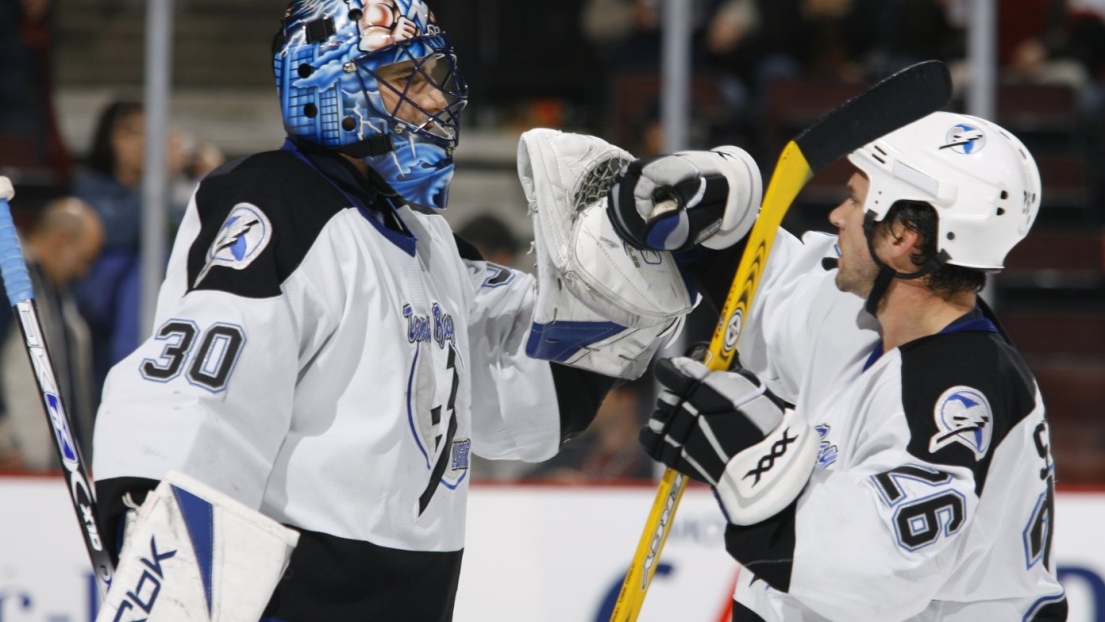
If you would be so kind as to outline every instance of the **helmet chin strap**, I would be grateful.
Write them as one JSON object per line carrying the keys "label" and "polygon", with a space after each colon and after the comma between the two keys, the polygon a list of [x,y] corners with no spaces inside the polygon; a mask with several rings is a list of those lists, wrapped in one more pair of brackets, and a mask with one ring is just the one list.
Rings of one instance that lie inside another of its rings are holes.
{"label": "helmet chin strap", "polygon": [[381,155],[391,152],[393,149],[392,137],[388,134],[381,135],[373,135],[354,143],[337,147],[336,150],[342,153],[358,159],[362,159],[367,157]]}
{"label": "helmet chin strap", "polygon": [[877,256],[874,246],[874,230],[877,223],[874,212],[868,211],[865,215],[863,227],[865,234],[868,249],[872,259],[879,268],[872,289],[865,302],[865,309],[870,315],[875,316],[880,302],[885,295],[893,279],[910,280],[917,279],[932,273],[941,268],[946,262],[949,257],[945,251],[940,251],[937,255],[926,260],[919,271],[912,273],[899,273],[885,263]]}

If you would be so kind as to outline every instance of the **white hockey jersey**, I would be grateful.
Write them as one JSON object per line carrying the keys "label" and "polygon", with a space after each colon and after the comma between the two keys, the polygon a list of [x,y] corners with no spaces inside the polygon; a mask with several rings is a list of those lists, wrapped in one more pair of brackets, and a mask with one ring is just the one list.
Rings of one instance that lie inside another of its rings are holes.
{"label": "white hockey jersey", "polygon": [[748,527],[728,526],[726,548],[744,566],[734,597],[734,621],[962,622],[1064,620],[1066,602],[1050,558],[1054,475],[1043,403],[1028,367],[987,317],[979,310],[936,335],[920,339],[881,355],[877,321],[863,311],[863,299],[835,288],[835,270],[821,266],[824,259],[838,256],[834,236],[810,233],[801,241],[781,230],[740,344],[740,358],[821,435],[819,461],[807,486],[793,505],[766,522]]}
{"label": "white hockey jersey", "polygon": [[557,452],[561,426],[550,363],[527,358],[523,349],[534,301],[532,277],[487,262],[463,260],[444,217],[405,208],[370,211],[317,166],[346,167],[287,148],[231,163],[206,179],[198,188],[179,231],[157,307],[154,335],[110,372],[96,426],[94,470],[103,496],[126,489],[137,478],[158,480],[175,468],[302,532],[288,572],[274,596],[265,619],[298,622],[318,620],[446,620],[450,618],[463,545],[469,455],[542,461]]}

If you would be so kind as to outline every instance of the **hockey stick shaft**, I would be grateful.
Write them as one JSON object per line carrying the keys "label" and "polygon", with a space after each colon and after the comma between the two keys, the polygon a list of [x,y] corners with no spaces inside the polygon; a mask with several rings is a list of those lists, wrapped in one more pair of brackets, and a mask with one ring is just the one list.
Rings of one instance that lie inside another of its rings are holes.
{"label": "hockey stick shaft", "polygon": [[[777,232],[789,208],[807,182],[828,164],[881,136],[942,108],[950,98],[951,84],[946,67],[933,60],[906,68],[836,108],[785,146],[766,190],[759,215],[748,237],[745,248],[711,340],[705,363],[710,370],[729,370]],[[612,613],[611,622],[634,622],[638,617],[685,488],[687,478],[671,469],[666,469],[643,532]]]}
{"label": "hockey stick shaft", "polygon": [[98,532],[95,493],[88,466],[84,459],[72,430],[72,425],[63,404],[35,304],[33,288],[13,221],[8,200],[13,194],[9,180],[0,176],[0,274],[11,306],[20,328],[55,444],[55,448],[96,577],[101,597],[106,594],[114,572],[113,564]]}

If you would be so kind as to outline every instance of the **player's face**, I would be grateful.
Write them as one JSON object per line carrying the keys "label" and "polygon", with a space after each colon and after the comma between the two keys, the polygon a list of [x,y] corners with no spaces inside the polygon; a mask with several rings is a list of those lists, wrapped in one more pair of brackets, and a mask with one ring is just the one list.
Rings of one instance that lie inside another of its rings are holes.
{"label": "player's face", "polygon": [[[413,61],[405,61],[381,67],[377,72],[377,79],[381,82],[379,92],[386,109],[396,117],[417,127],[423,127],[432,131],[437,129],[429,118],[433,115],[439,113],[447,107],[448,103],[440,89],[426,75],[434,75],[436,70],[446,68],[447,63],[430,58],[423,63],[423,71],[419,71]],[[406,98],[400,96],[405,92]]]}
{"label": "player's face", "polygon": [[112,147],[115,161],[115,173],[119,178],[129,179],[140,177],[144,164],[145,117],[143,113],[135,112],[117,120],[111,134]]}
{"label": "player's face", "polygon": [[838,265],[839,269],[835,281],[840,290],[866,297],[871,291],[878,269],[870,255],[865,234],[863,230],[864,214],[864,207],[869,188],[869,181],[861,172],[855,172],[848,182],[849,196],[829,214],[830,222],[839,229],[838,245],[841,253]]}

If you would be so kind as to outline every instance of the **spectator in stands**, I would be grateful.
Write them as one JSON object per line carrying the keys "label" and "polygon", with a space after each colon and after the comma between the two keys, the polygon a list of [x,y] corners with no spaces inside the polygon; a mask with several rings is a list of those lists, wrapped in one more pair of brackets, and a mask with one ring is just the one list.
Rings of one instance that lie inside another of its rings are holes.
{"label": "spectator in stands", "polygon": [[472,218],[456,232],[459,236],[471,243],[479,250],[484,259],[502,266],[513,267],[520,248],[519,240],[507,223],[498,217],[489,213],[485,213]]}
{"label": "spectator in stands", "polygon": [[[104,222],[106,235],[103,252],[90,274],[77,288],[78,302],[92,332],[96,401],[109,368],[131,352],[140,342],[140,243],[142,206],[141,187],[144,166],[145,134],[145,119],[141,103],[128,101],[115,101],[106,107],[99,118],[85,170],[77,175],[73,190],[74,194],[91,204]],[[167,155],[168,177],[172,183],[192,183],[223,162],[221,151],[206,145],[187,148],[183,135],[175,131],[170,133]],[[174,203],[171,207],[171,221],[178,224],[186,206]]]}
{"label": "spectator in stands", "polygon": [[[103,252],[86,280],[78,285],[77,294],[81,312],[88,322],[92,337],[95,383],[98,397],[109,368],[139,344],[141,197],[141,181],[144,164],[144,115],[140,102],[116,101],[106,107],[99,118],[85,170],[77,174],[73,190],[75,195],[90,203],[103,220],[106,232]],[[171,174],[178,173],[183,167],[183,154],[171,149],[167,157]]]}
{"label": "spectator in stands", "polygon": [[1105,116],[1102,112],[1105,107],[1105,0],[1071,0],[1068,7],[1068,13],[1071,53],[1081,64],[1087,73],[1088,81],[1083,96],[1083,115],[1089,121],[1090,136],[1096,140],[1094,153],[1101,154],[1105,149]]}
{"label": "spectator in stands", "polygon": [[[696,80],[705,78],[713,82],[722,104],[708,112],[699,104],[697,87],[691,89],[692,107],[696,112],[690,143],[702,145],[742,141],[748,103],[748,90],[740,77],[718,65],[718,57],[725,54],[754,24],[756,16],[755,0],[693,0],[687,4],[691,30],[690,54]],[[657,0],[585,0],[581,16],[581,27],[587,39],[595,45],[607,73],[602,83],[618,88],[620,76],[659,76],[662,56],[662,33],[665,26],[662,3]],[[611,116],[629,115],[629,122],[614,122],[619,128],[628,125],[639,131],[627,135],[620,131],[614,139],[637,156],[649,154],[659,141],[659,106],[648,105],[637,111],[611,110]],[[611,106],[618,107],[616,91],[606,94]],[[655,91],[647,94],[648,98],[660,96],[658,80]]]}
{"label": "spectator in stands", "polygon": [[828,77],[853,81],[876,80],[921,60],[934,58],[945,59],[958,53],[957,33],[947,15],[946,0],[796,0],[729,0],[711,25],[711,52],[727,58],[727,62],[759,88],[773,78],[797,76]]}
{"label": "spectator in stands", "polygon": [[1082,64],[1091,78],[1099,81],[1105,79],[1105,0],[1070,0],[1068,4],[1068,19],[1072,53]]}
{"label": "spectator in stands", "polygon": [[[48,204],[22,244],[34,291],[37,309],[63,401],[68,411],[73,432],[85,453],[90,451],[94,412],[92,405],[91,349],[87,326],[78,311],[70,286],[73,281],[87,275],[102,246],[105,234],[103,225],[97,213],[85,202],[73,197],[64,197]],[[9,307],[5,306],[0,312],[0,391],[3,397],[4,412],[0,413],[0,467],[36,471],[58,469],[53,441],[26,349]]]}
{"label": "spectator in stands", "polygon": [[49,183],[60,185],[68,182],[71,160],[58,132],[53,106],[52,70],[53,24],[54,3],[50,0],[0,0],[0,86],[0,157],[0,166],[31,172],[37,179],[47,178]]}
{"label": "spectator in stands", "polygon": [[1079,92],[1086,86],[1088,77],[1085,68],[1073,57],[1068,27],[1068,13],[1067,0],[1021,0],[1016,11],[998,11],[998,54],[1003,80],[1036,84],[1061,84],[1069,86]]}

